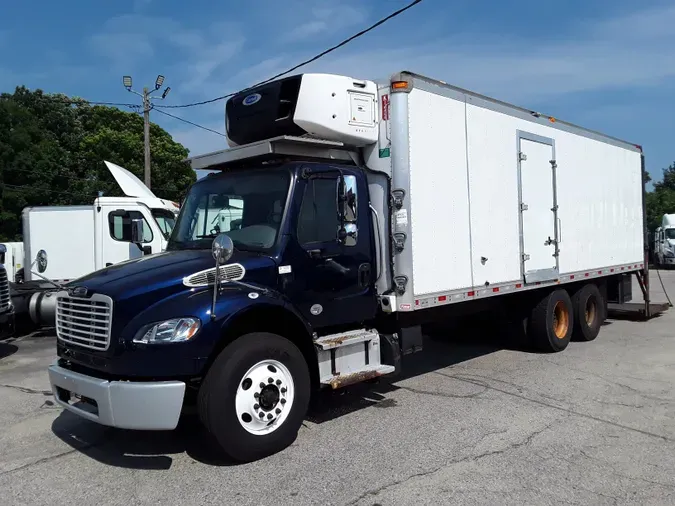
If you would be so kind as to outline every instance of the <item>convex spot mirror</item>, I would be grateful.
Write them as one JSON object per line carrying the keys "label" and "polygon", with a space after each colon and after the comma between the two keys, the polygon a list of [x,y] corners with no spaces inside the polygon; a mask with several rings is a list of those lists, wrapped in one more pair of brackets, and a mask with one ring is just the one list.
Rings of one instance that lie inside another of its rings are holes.
{"label": "convex spot mirror", "polygon": [[213,241],[212,246],[212,250],[213,258],[219,263],[224,263],[228,261],[232,256],[234,247],[231,239],[226,233],[221,233],[216,236]]}

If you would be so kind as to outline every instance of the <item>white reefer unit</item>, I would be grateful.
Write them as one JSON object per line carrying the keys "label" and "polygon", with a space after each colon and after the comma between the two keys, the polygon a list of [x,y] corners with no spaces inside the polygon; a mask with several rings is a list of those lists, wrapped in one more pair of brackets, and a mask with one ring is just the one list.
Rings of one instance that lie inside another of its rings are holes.
{"label": "white reefer unit", "polygon": [[397,310],[404,311],[530,288],[546,284],[639,269],[644,261],[642,183],[642,155],[640,147],[410,73],[403,73],[393,79],[389,98],[389,87],[381,89],[381,116],[388,125],[380,129],[379,156],[391,149],[392,192],[394,196],[393,238],[398,250],[394,257],[394,277],[399,288]]}

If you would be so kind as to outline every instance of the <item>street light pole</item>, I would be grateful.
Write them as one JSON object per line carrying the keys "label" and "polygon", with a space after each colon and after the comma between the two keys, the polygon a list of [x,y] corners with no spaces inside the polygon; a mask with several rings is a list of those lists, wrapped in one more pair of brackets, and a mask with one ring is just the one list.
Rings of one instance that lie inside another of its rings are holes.
{"label": "street light pole", "polygon": [[[163,75],[158,75],[156,80],[154,90],[144,86],[142,93],[137,92],[132,89],[132,80],[131,76],[123,76],[123,85],[128,91],[141,97],[143,105],[144,125],[144,181],[149,190],[151,187],[151,167],[150,144],[150,126],[149,113],[152,108],[152,104],[151,100],[156,97],[151,97],[152,93],[160,89],[165,79]],[[162,101],[168,94],[171,87],[167,87],[162,94],[160,98]]]}
{"label": "street light pole", "polygon": [[148,88],[144,86],[143,93],[144,128],[144,181],[149,190],[151,186],[150,149],[150,123],[149,119],[150,105],[150,100]]}

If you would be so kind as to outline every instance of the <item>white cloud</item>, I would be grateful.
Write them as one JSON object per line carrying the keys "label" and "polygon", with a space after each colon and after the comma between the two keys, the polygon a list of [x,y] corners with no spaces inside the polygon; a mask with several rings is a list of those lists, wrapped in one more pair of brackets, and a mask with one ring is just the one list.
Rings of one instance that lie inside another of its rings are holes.
{"label": "white cloud", "polygon": [[299,15],[300,19],[296,21],[296,26],[280,38],[284,42],[295,42],[319,35],[325,36],[334,34],[352,26],[364,24],[367,18],[367,11],[360,7],[345,4],[337,5],[323,1],[324,2],[316,2],[314,6],[308,10],[310,15],[304,22],[302,16],[303,10],[301,7]]}

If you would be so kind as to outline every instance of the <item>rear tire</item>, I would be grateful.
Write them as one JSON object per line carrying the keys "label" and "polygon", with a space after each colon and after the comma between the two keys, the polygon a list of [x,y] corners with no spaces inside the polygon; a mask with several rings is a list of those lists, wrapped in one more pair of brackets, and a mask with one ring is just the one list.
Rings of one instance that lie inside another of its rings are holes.
{"label": "rear tire", "polygon": [[310,373],[303,355],[296,345],[287,339],[272,333],[252,333],[241,336],[223,350],[211,366],[201,386],[198,397],[198,408],[201,421],[216,440],[226,455],[235,461],[247,462],[259,459],[281,451],[293,443],[296,438],[307,411],[310,397]]}
{"label": "rear tire", "polygon": [[606,304],[598,286],[590,282],[577,290],[572,297],[572,304],[574,312],[574,324],[572,337],[576,341],[593,341],[598,335],[602,325],[606,318]]}
{"label": "rear tire", "polygon": [[528,325],[528,334],[535,348],[546,353],[562,351],[567,347],[571,339],[574,313],[571,300],[567,292],[562,289],[557,289],[543,297],[540,301],[532,310]]}

